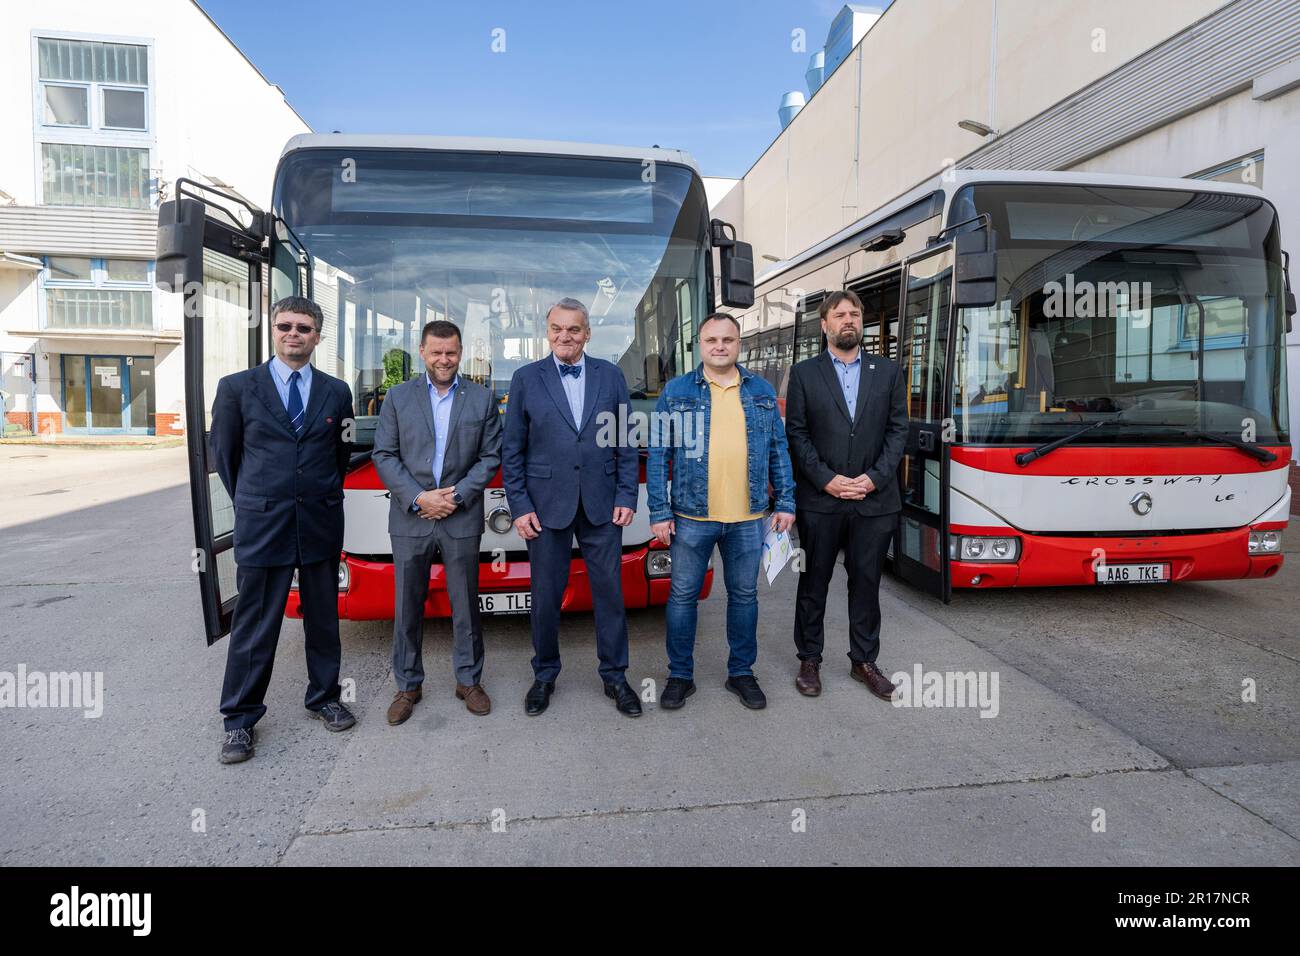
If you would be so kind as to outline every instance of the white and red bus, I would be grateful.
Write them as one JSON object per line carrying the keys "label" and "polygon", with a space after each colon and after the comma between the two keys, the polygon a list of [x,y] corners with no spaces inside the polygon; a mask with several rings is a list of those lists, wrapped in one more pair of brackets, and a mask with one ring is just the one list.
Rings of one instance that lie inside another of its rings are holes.
{"label": "white and red bus", "polygon": [[911,424],[900,476],[904,504],[894,545],[894,568],[902,577],[948,601],[952,589],[1270,577],[1282,565],[1281,537],[1290,509],[1285,339],[1294,309],[1275,209],[1255,187],[1206,181],[1027,171],[949,170],[758,278],[754,306],[737,312],[742,325],[742,362],[784,392],[790,364],[824,350],[817,309],[828,292],[848,288],[863,299],[866,348],[902,362]]}
{"label": "white and red bus", "polygon": [[[184,293],[187,421],[196,554],[209,642],[227,633],[234,602],[233,506],[212,469],[206,440],[217,379],[268,359],[267,304],[292,293],[311,296],[325,311],[323,338],[312,363],[349,384],[355,399],[355,453],[344,484],[345,534],[338,610],[344,619],[392,619],[395,575],[387,527],[388,495],[368,457],[385,389],[424,371],[418,352],[421,329],[431,319],[451,320],[462,330],[465,355],[460,373],[493,389],[504,413],[514,369],[546,355],[545,312],[557,299],[569,295],[589,305],[592,330],[587,352],[618,364],[629,384],[634,406],[649,411],[664,382],[692,366],[694,328],[718,304],[744,308],[753,302],[752,254],[725,223],[711,221],[699,172],[690,155],[677,150],[526,141],[337,134],[296,136],[286,145],[277,168],[271,210],[265,213],[225,190],[181,180],[159,214],[158,274],[160,287]],[[483,612],[527,612],[530,578],[526,547],[515,534],[499,475],[485,495],[480,584]],[[664,604],[669,593],[670,558],[649,533],[642,466],[641,508],[624,534],[621,583],[628,607]],[[567,611],[591,608],[585,565],[575,558],[563,606]],[[450,615],[440,566],[433,567],[426,610],[428,616]],[[292,592],[286,613],[299,615],[297,593]]]}

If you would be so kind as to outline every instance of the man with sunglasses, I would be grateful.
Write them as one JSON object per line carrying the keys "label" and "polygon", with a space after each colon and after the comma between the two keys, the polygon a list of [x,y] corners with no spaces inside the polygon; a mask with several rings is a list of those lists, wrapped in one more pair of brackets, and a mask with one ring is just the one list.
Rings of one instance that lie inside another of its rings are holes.
{"label": "man with sunglasses", "polygon": [[350,729],[356,719],[339,700],[341,651],[338,621],[338,571],[344,527],[342,481],[350,456],[352,396],[347,384],[311,366],[310,359],[321,338],[324,314],[316,303],[300,296],[277,301],[270,312],[275,356],[267,363],[220,379],[213,407],[210,442],[218,473],[235,506],[234,547],[237,590],[221,703],[226,735],[220,754],[221,763],[241,763],[254,755],[254,726],[267,710],[263,700],[269,683],[287,598],[296,573],[303,618],[308,684],[304,702],[309,713],[335,732]]}

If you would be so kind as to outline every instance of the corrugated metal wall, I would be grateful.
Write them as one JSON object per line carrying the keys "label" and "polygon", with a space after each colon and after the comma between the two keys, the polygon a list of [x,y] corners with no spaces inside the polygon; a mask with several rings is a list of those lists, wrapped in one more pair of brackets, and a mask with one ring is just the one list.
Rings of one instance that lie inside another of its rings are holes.
{"label": "corrugated metal wall", "polygon": [[62,254],[110,257],[153,258],[156,250],[156,210],[108,210],[73,207],[16,207],[0,207],[0,249],[29,255]]}
{"label": "corrugated metal wall", "polygon": [[964,168],[991,168],[1059,170],[1068,168],[1146,132],[1249,87],[1256,76],[1300,55],[1300,2],[1296,0],[1238,0],[1223,7],[1157,47],[1144,53],[963,159],[957,164]]}

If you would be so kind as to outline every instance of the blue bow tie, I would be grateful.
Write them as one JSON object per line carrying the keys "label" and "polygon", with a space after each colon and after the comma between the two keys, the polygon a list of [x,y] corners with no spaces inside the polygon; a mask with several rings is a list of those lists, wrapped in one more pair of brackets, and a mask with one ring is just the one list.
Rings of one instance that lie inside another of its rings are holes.
{"label": "blue bow tie", "polygon": [[577,364],[570,364],[560,363],[559,368],[562,376],[571,376],[576,378],[580,377],[582,370],[582,366]]}

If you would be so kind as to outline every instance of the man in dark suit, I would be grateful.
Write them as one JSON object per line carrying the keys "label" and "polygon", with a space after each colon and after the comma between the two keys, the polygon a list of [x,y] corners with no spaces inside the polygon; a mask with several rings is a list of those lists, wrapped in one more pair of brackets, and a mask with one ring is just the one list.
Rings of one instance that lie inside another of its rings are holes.
{"label": "man in dark suit", "polygon": [[824,642],[823,624],[827,592],[839,552],[843,549],[848,577],[851,676],[880,698],[891,699],[896,688],[876,665],[880,633],[879,582],[884,559],[902,507],[896,476],[907,438],[908,422],[902,369],[890,359],[862,352],[862,304],[854,292],[832,292],[820,306],[821,325],[829,346],[826,352],[793,365],[787,391],[786,430],[796,477],[796,525],[806,564],[798,582],[794,638],[801,669],[795,685],[807,697],[821,694],[820,664]]}
{"label": "man in dark suit", "polygon": [[338,571],[344,527],[342,480],[349,462],[352,397],[347,384],[311,366],[310,358],[321,337],[323,313],[311,299],[290,296],[275,303],[270,314],[275,356],[266,363],[219,380],[212,412],[211,445],[218,473],[235,506],[234,549],[238,595],[234,611],[221,704],[226,734],[220,757],[223,763],[243,762],[254,755],[254,724],[262,717],[285,605],[296,569],[303,616],[308,683],[304,706],[331,731],[348,730],[356,720],[339,699],[340,644],[338,622]]}
{"label": "man in dark suit", "polygon": [[638,452],[618,438],[611,443],[596,439],[606,422],[627,419],[630,393],[619,367],[583,353],[591,334],[587,307],[573,298],[563,298],[547,312],[547,335],[552,355],[518,369],[511,380],[503,446],[503,481],[516,530],[527,543],[530,561],[534,683],[525,697],[525,712],[534,716],[546,710],[561,666],[558,635],[561,608],[568,580],[575,535],[587,569],[595,618],[600,677],[619,712],[632,717],[641,715],[640,700],[624,678],[628,662],[628,637],[621,585],[622,528],[631,523],[637,502]]}
{"label": "man in dark suit", "polygon": [[426,373],[387,390],[374,440],[373,462],[390,494],[389,529],[395,569],[395,601],[393,667],[398,690],[386,716],[391,726],[405,722],[422,695],[424,607],[428,596],[431,564],[440,555],[452,611],[453,663],[457,685],[455,693],[473,715],[488,715],[492,703],[481,683],[484,656],[478,597],[479,553],[483,522],[482,494],[500,464],[501,424],[495,401],[488,388],[458,376],[462,353],[461,330],[449,321],[433,321],[423,327],[420,350]]}

